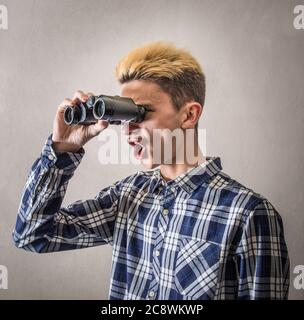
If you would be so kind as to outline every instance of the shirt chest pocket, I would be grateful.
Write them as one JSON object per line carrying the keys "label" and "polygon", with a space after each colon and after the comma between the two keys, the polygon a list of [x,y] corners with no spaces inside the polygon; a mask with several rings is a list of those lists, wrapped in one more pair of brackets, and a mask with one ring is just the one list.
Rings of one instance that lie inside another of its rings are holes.
{"label": "shirt chest pocket", "polygon": [[180,249],[177,255],[175,270],[175,284],[180,294],[195,300],[200,299],[205,300],[213,299],[215,294],[219,269],[220,246],[219,245],[202,240],[197,240],[189,238],[182,238],[180,241]]}

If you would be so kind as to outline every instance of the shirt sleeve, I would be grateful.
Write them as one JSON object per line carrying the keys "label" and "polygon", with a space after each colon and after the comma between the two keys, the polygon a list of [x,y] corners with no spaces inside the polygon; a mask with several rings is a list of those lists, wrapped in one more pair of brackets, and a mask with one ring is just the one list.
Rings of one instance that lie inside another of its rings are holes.
{"label": "shirt sleeve", "polygon": [[259,203],[248,217],[245,225],[239,247],[237,249],[236,259],[238,275],[238,299],[256,300],[257,299],[288,299],[290,265],[287,248],[284,237],[283,223],[281,217],[271,204],[266,199]]}
{"label": "shirt sleeve", "polygon": [[40,253],[84,248],[108,243],[112,245],[115,221],[118,205],[120,181],[102,190],[95,198],[84,201],[77,201],[65,208],[61,206],[70,179],[73,175],[75,170],[79,165],[84,154],[83,149],[76,153],[55,153],[52,147],[52,140],[50,136],[43,148],[41,155],[34,163],[31,169],[26,182],[18,211],[16,224],[13,233],[13,241],[16,246],[23,249]]}

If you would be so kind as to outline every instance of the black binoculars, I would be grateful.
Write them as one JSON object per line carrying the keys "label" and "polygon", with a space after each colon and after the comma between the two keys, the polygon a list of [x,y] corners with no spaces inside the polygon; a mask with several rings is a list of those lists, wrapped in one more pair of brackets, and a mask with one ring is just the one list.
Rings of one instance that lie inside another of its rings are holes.
{"label": "black binoculars", "polygon": [[145,116],[146,110],[144,106],[138,105],[130,98],[115,96],[98,95],[100,96],[90,96],[88,100],[84,103],[80,103],[73,107],[69,106],[66,106],[64,112],[64,120],[67,125],[78,124],[87,125],[95,123],[99,120],[105,120],[112,124],[118,125],[125,121],[138,123],[143,121]]}

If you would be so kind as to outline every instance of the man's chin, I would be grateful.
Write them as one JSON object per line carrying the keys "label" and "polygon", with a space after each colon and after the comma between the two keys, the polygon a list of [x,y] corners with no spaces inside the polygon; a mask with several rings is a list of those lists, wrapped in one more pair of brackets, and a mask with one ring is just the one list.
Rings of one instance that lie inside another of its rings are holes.
{"label": "man's chin", "polygon": [[152,159],[153,158],[148,157],[150,158],[144,158],[140,159],[140,163],[145,169],[150,170],[155,168],[159,166],[159,164],[153,162]]}

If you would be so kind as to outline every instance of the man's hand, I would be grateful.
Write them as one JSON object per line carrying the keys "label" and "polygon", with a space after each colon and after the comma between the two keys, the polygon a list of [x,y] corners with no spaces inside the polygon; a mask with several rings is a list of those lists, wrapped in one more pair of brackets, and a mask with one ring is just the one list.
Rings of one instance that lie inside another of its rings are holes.
{"label": "man's hand", "polygon": [[52,146],[55,151],[60,152],[77,152],[84,144],[97,135],[106,128],[110,124],[106,121],[102,120],[98,120],[96,124],[86,125],[66,125],[64,121],[64,112],[65,106],[70,106],[74,107],[77,103],[82,102],[86,102],[91,95],[94,95],[91,93],[85,93],[79,90],[74,95],[72,99],[65,98],[62,103],[58,107],[54,121],[53,128],[53,136],[52,134],[53,145]]}

